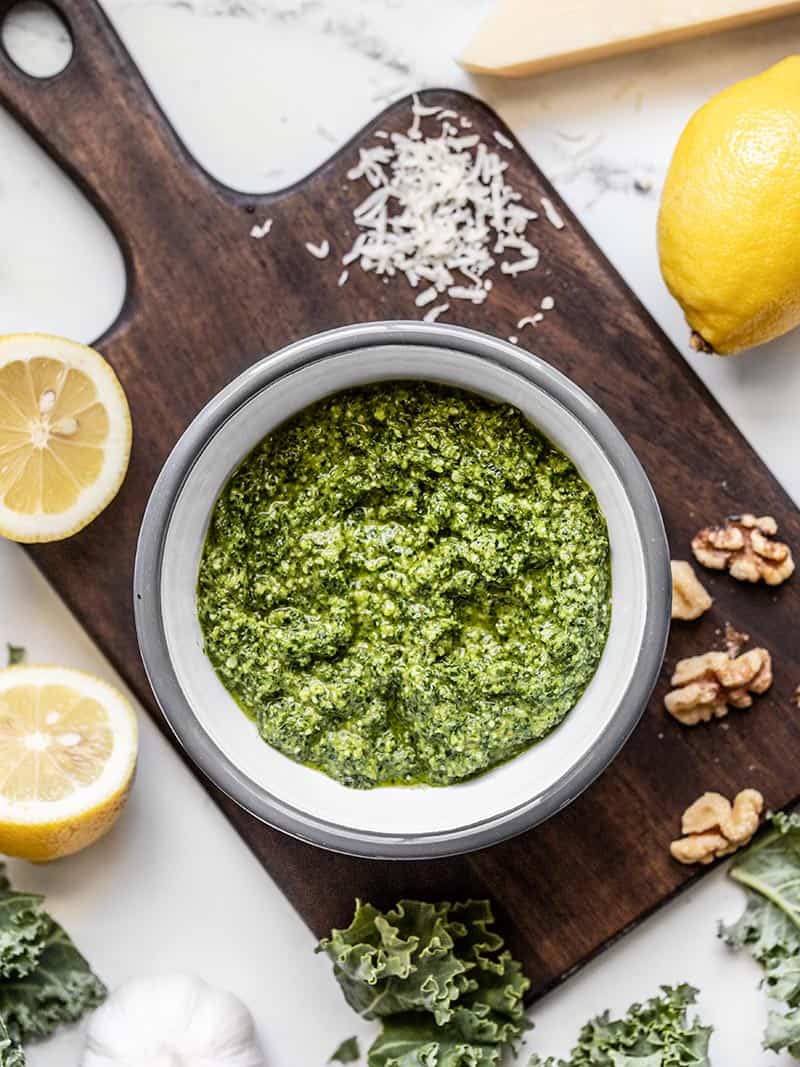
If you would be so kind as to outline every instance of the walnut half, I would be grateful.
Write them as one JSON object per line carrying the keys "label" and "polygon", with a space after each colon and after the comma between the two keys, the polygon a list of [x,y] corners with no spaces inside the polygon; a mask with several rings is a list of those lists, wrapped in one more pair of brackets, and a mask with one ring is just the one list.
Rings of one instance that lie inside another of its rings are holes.
{"label": "walnut half", "polygon": [[795,568],[791,551],[787,545],[774,539],[778,529],[775,519],[770,516],[757,517],[751,514],[730,517],[725,526],[707,527],[697,533],[692,542],[692,550],[697,561],[708,568],[719,570],[728,570],[733,577],[741,581],[756,582],[762,580],[770,586],[779,585],[791,576]]}
{"label": "walnut half", "polygon": [[728,855],[747,844],[758,829],[764,806],[763,796],[756,789],[746,789],[738,793],[732,805],[721,793],[706,792],[684,812],[682,819],[682,831],[683,837],[670,843],[670,852],[674,859],[684,864],[707,864],[718,858]]}
{"label": "walnut half", "polygon": [[672,585],[672,619],[695,620],[712,607],[712,599],[700,582],[690,564],[685,561],[671,561]]}
{"label": "walnut half", "polygon": [[730,707],[747,708],[753,704],[752,694],[763,694],[773,683],[771,654],[764,648],[754,648],[734,658],[721,651],[715,651],[678,661],[671,679],[672,689],[664,698],[665,707],[682,725],[691,726],[726,716]]}

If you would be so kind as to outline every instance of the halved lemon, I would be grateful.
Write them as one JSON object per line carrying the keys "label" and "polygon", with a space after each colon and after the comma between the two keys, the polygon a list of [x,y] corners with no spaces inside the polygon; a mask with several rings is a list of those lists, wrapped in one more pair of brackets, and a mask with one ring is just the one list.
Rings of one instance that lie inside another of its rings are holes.
{"label": "halved lemon", "polygon": [[127,471],[131,447],[131,420],[127,398],[112,368],[95,349],[66,339],[40,334],[17,334],[0,337],[0,536],[24,543],[61,540],[79,531],[101,512],[116,495]]}
{"label": "halved lemon", "polygon": [[52,666],[15,666],[0,670],[0,852],[41,863],[74,853],[94,843],[114,825],[128,796],[136,764],[138,733],[135,712],[127,699],[112,686],[93,676],[80,671]]}

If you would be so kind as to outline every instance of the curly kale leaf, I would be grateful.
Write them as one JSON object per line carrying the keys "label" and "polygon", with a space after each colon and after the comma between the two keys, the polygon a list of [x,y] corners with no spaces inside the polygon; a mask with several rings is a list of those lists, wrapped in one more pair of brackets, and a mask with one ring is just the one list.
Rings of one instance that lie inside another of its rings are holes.
{"label": "curly kale leaf", "polygon": [[344,1064],[357,1062],[360,1058],[360,1052],[358,1039],[354,1036],[341,1042],[329,1059],[329,1063],[336,1062]]}
{"label": "curly kale leaf", "polygon": [[787,917],[795,927],[800,927],[800,815],[777,814],[770,819],[772,830],[733,860],[730,871],[731,877],[746,887],[771,900]]}
{"label": "curly kale leaf", "polygon": [[494,1044],[473,1044],[465,1040],[457,1028],[451,1026],[443,1027],[437,1026],[429,1017],[419,1013],[411,1013],[404,1016],[397,1016],[385,1022],[380,1035],[370,1048],[367,1061],[368,1067],[496,1067],[500,1062],[502,1046]]}
{"label": "curly kale leaf", "polygon": [[771,818],[772,830],[734,860],[729,874],[747,890],[747,903],[740,920],[729,926],[720,925],[720,935],[733,949],[746,948],[763,969],[762,984],[769,996],[785,1003],[790,1010],[786,1015],[771,1012],[765,1039],[765,1047],[777,1051],[787,1049],[793,1057],[800,1059],[800,815],[777,814]]}
{"label": "curly kale leaf", "polygon": [[3,868],[0,864],[0,980],[24,977],[36,968],[42,951],[44,939],[47,933],[49,920],[43,908],[43,899],[40,895],[12,890]]}
{"label": "curly kale leaf", "polygon": [[642,1004],[634,1004],[623,1019],[611,1020],[608,1012],[583,1026],[579,1039],[568,1060],[542,1060],[536,1056],[532,1057],[529,1067],[709,1067],[708,1047],[712,1028],[702,1026],[697,1018],[689,1019],[688,1008],[695,1002],[697,991],[687,984],[676,987],[662,987],[662,994]]}
{"label": "curly kale leaf", "polygon": [[746,948],[764,970],[762,984],[770,996],[793,1007],[800,1002],[800,930],[783,910],[755,891],[749,891],[745,911],[737,922],[729,926],[720,925],[720,936],[733,949]]}
{"label": "curly kale leaf", "polygon": [[401,901],[396,907],[383,914],[371,905],[357,903],[354,919],[347,929],[333,931],[330,938],[322,941],[319,947],[334,962],[334,973],[350,1006],[366,1019],[373,1019],[413,1010],[430,1012],[441,1026],[451,1018],[453,1003],[465,988],[467,964],[456,956],[453,925],[449,920],[450,904],[435,905],[412,901]]}
{"label": "curly kale leaf", "polygon": [[25,1058],[24,1053],[20,1045],[11,1039],[4,1023],[0,1018],[0,1067],[25,1067]]}
{"label": "curly kale leaf", "polygon": [[4,1019],[10,1039],[21,1044],[28,1040],[48,1037],[60,1024],[77,1021],[85,1012],[98,1006],[105,999],[106,990],[62,928],[50,918],[36,969],[22,977],[0,981],[0,1018]]}
{"label": "curly kale leaf", "polygon": [[512,958],[509,952],[502,950],[504,941],[495,931],[488,929],[495,922],[488,901],[470,901],[453,905],[452,914],[456,934],[455,949],[458,955],[466,961],[468,967],[464,989],[453,1010],[452,1020],[459,1032],[470,1041],[484,1043],[513,1044],[530,1025],[524,1014],[524,996],[531,984],[524,975],[520,963]]}
{"label": "curly kale leaf", "polygon": [[319,947],[334,963],[334,973],[349,1004],[365,1018],[384,1021],[384,1031],[369,1051],[369,1067],[470,1067],[498,1062],[503,1048],[514,1044],[530,1025],[525,1016],[523,998],[530,984],[518,964],[503,947],[504,941],[492,928],[494,920],[488,901],[471,901],[455,904],[402,901],[384,914],[371,905],[358,902],[351,926],[334,932]]}
{"label": "curly kale leaf", "polygon": [[781,1014],[777,1012],[770,1012],[764,1039],[764,1048],[777,1052],[787,1050],[792,1057],[800,1060],[800,1009],[795,1009],[785,1014]]}

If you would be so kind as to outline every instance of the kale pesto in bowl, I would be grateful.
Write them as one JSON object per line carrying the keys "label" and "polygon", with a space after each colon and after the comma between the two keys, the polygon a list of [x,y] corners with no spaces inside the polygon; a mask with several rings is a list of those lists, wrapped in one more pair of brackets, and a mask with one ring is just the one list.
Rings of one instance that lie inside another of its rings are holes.
{"label": "kale pesto in bowl", "polygon": [[306,409],[268,436],[234,473],[215,505],[199,570],[198,609],[207,654],[226,688],[256,723],[262,739],[286,755],[354,788],[409,784],[451,785],[513,757],[552,730],[575,705],[599,664],[610,623],[610,552],[606,524],[593,493],[571,462],[515,409],[466,392],[423,382],[389,382],[333,395]]}
{"label": "kale pesto in bowl", "polygon": [[658,675],[668,634],[671,594],[668,550],[659,511],[646,476],[625,440],[591,399],[545,361],[499,340],[457,327],[396,322],[355,325],[301,341],[251,366],[211,401],[180,439],[157,480],[142,524],[135,573],[136,624],[144,664],[163,713],[192,760],[219,788],[264,822],[317,845],[368,857],[423,858],[479,849],[534,826],[572,801],[612,760],[638,721]]}

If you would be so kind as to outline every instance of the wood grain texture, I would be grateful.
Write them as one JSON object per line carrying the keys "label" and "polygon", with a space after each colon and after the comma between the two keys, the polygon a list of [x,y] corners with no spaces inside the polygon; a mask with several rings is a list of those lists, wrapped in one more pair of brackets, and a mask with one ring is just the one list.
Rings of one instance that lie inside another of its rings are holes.
{"label": "wood grain texture", "polygon": [[[206,175],[181,146],[95,0],[60,0],[58,5],[75,36],[75,58],[63,74],[46,82],[28,78],[0,55],[0,99],[84,190],[107,219],[123,248],[128,270],[128,295],[119,319],[97,344],[117,370],[131,401],[136,437],[130,474],[118,498],[98,520],[71,541],[32,549],[37,564],[160,723],[139,660],[131,608],[131,580],[137,530],[149,491],[171,446],[199,407],[255,358],[307,333],[359,320],[418,317],[409,288],[352,270],[349,284],[338,288],[339,258],[354,238],[351,211],[364,192],[345,180],[360,143],[374,129],[402,129],[409,121],[407,101],[393,106],[324,166],[296,186],[273,196],[250,196],[226,189]],[[800,680],[797,579],[777,590],[743,587],[724,575],[704,575],[716,605],[702,621],[675,628],[666,664],[717,644],[726,619],[775,653],[775,687],[752,711],[733,713],[725,723],[686,731],[666,716],[662,706],[666,674],[633,738],[609,770],[588,792],[549,823],[504,845],[466,857],[426,863],[372,863],[314,850],[264,826],[208,787],[236,828],[317,935],[348,918],[355,895],[385,905],[404,895],[434,898],[490,895],[539,994],[688,883],[694,874],[670,862],[667,850],[683,808],[706,788],[730,794],[746,785],[758,786],[775,807],[800,795],[800,721],[789,697]],[[521,339],[586,389],[614,418],[645,465],[664,509],[674,556],[688,559],[690,538],[699,525],[745,509],[773,513],[789,541],[800,547],[800,520],[789,499],[518,145],[509,155],[509,178],[530,203],[549,195],[568,220],[563,232],[540,220],[536,225],[542,265],[516,282],[498,272],[490,300],[480,308],[457,303],[448,319],[504,337],[514,332],[517,318],[534,310],[544,294],[555,296],[557,310]],[[455,92],[436,91],[428,99],[466,113],[487,142],[503,126],[483,104]],[[322,263],[309,256],[303,242],[330,238],[335,255]],[[248,237],[252,224],[272,216],[273,233],[259,242]],[[0,16],[12,4],[0,0]]]}

